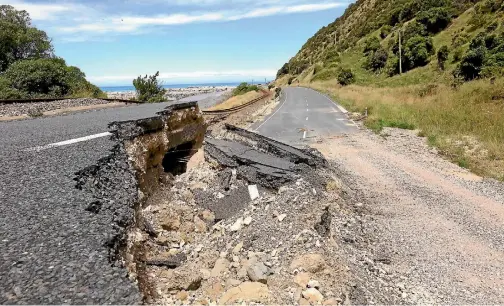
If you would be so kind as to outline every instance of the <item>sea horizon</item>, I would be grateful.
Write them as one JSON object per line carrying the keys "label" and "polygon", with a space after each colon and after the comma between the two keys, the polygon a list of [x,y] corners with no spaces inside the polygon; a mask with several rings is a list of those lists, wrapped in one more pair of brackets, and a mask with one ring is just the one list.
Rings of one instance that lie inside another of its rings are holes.
{"label": "sea horizon", "polygon": [[[215,83],[198,83],[176,84],[165,84],[161,86],[167,89],[180,88],[201,87],[219,87],[223,86],[236,87],[243,82],[217,82]],[[134,86],[130,85],[124,85],[120,86],[98,86],[104,92],[120,92],[135,91]],[[249,82],[249,84],[264,84],[264,82]]]}

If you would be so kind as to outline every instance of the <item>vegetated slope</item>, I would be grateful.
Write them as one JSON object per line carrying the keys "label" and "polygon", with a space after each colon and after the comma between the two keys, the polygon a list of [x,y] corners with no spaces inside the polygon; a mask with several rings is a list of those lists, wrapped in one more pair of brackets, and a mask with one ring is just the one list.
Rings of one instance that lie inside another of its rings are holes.
{"label": "vegetated slope", "polygon": [[[421,129],[421,135],[428,137],[429,143],[440,148],[442,152],[460,165],[471,169],[477,173],[504,180],[504,24],[504,0],[359,0],[348,8],[342,17],[317,32],[288,63],[278,71],[277,84],[301,83],[320,89],[332,95],[353,111],[362,111],[367,107],[370,114],[365,123],[369,127],[379,131],[385,126]],[[399,36],[401,40],[401,54],[399,50]]]}

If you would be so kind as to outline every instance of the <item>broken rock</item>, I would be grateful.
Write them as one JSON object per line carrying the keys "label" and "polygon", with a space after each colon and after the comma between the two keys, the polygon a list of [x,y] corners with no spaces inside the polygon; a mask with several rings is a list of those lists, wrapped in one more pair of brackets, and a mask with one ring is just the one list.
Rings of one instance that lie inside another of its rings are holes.
{"label": "broken rock", "polygon": [[244,282],[244,283],[225,292],[219,301],[219,304],[231,304],[239,302],[246,302],[267,303],[269,299],[269,294],[268,287],[264,284],[257,282]]}
{"label": "broken rock", "polygon": [[266,284],[267,283],[267,279],[270,274],[268,267],[261,262],[257,262],[257,263],[250,265],[247,269],[247,274],[252,281]]}
{"label": "broken rock", "polygon": [[221,275],[221,273],[222,273],[227,270],[230,264],[230,263],[227,259],[223,258],[219,258],[216,262],[211,272],[211,277],[217,277]]}
{"label": "broken rock", "polygon": [[303,269],[308,272],[315,273],[319,272],[323,270],[325,266],[325,261],[322,255],[320,254],[306,254],[297,257],[293,260],[290,266],[291,271],[292,270],[299,269]]}
{"label": "broken rock", "polygon": [[306,272],[299,272],[294,278],[294,282],[303,288],[306,288],[310,280],[311,276],[311,274]]}
{"label": "broken rock", "polygon": [[310,288],[302,292],[302,296],[311,303],[313,303],[313,304],[322,302],[324,299],[323,295],[316,289],[314,288]]}
{"label": "broken rock", "polygon": [[231,231],[239,231],[241,229],[243,222],[243,218],[239,218],[230,228]]}

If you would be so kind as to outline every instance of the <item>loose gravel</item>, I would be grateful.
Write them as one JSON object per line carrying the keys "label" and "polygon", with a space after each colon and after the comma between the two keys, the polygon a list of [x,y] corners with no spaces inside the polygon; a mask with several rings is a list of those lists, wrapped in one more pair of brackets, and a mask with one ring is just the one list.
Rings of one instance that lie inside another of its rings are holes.
{"label": "loose gravel", "polygon": [[355,284],[366,303],[442,304],[500,304],[504,303],[504,236],[504,185],[494,180],[481,178],[441,158],[436,151],[425,144],[425,139],[416,136],[416,132],[393,129],[385,129],[381,136],[364,130],[357,134],[333,139],[323,139],[316,145],[333,163],[342,180],[351,190],[347,195],[347,201],[352,202],[362,213],[361,217],[342,229],[348,231],[344,246],[353,273],[361,280]]}
{"label": "loose gravel", "polygon": [[91,98],[81,98],[79,99],[71,99],[48,102],[19,103],[9,104],[0,104],[0,117],[10,117],[34,114],[40,114],[44,112],[60,109],[83,106],[107,104],[112,102],[104,100]]}

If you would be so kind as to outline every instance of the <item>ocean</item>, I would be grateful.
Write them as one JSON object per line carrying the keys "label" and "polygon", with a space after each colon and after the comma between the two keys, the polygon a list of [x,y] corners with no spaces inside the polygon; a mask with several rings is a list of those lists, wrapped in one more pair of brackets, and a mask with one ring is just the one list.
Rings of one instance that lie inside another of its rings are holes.
{"label": "ocean", "polygon": [[[177,84],[163,85],[164,88],[184,88],[193,87],[214,86],[228,86],[233,87],[237,86],[242,82],[232,82],[230,83],[214,83],[192,84]],[[104,86],[100,87],[100,89],[105,92],[118,92],[135,91],[135,88],[132,86]],[[262,84],[264,83],[258,82],[254,82],[254,84]]]}

